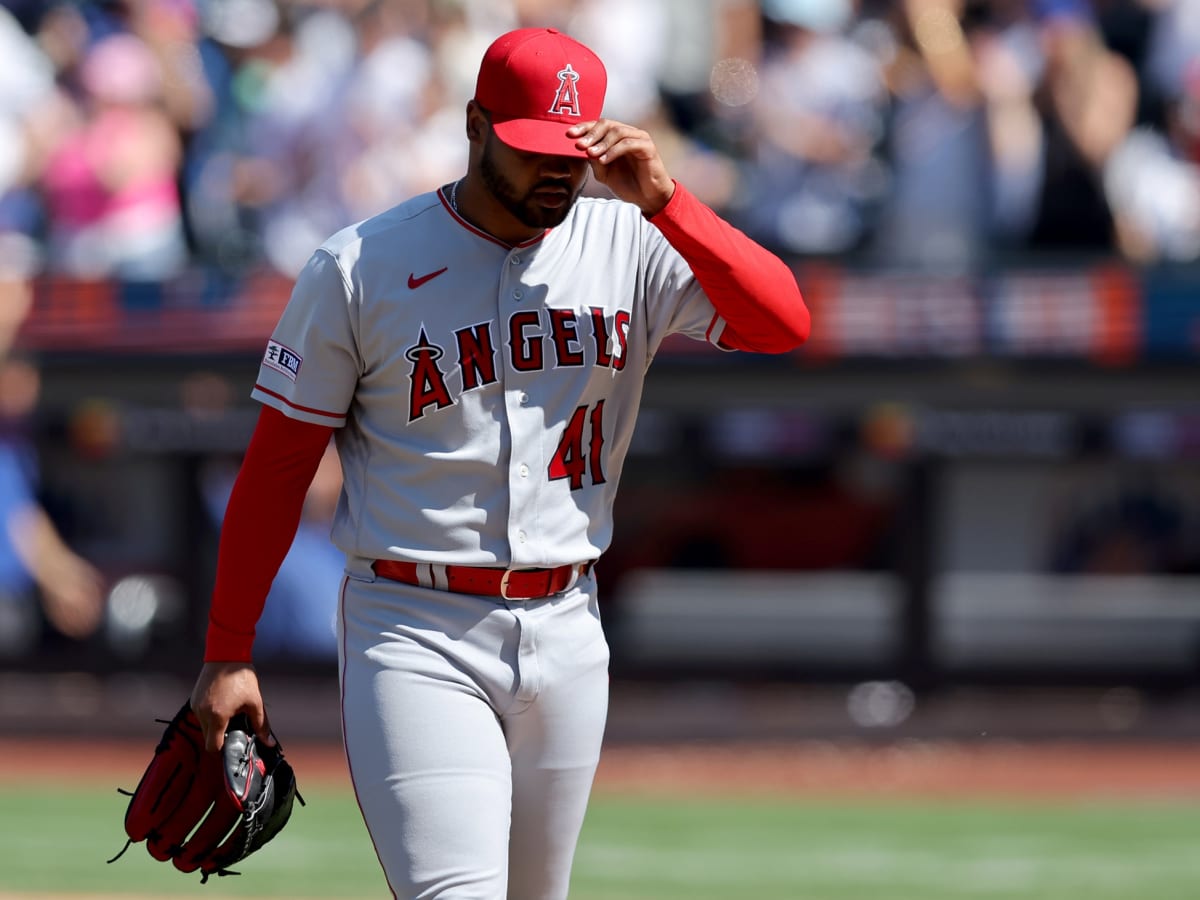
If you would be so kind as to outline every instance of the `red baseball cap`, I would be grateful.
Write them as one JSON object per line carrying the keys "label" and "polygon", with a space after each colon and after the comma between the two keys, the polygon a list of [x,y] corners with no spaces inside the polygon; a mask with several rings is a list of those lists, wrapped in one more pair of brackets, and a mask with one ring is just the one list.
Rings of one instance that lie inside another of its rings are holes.
{"label": "red baseball cap", "polygon": [[476,101],[491,113],[492,128],[500,140],[513,148],[527,152],[578,157],[587,157],[565,133],[571,125],[600,118],[607,82],[606,69],[594,52],[579,42],[552,28],[526,28],[512,31],[497,38],[486,51],[479,70],[475,95]]}

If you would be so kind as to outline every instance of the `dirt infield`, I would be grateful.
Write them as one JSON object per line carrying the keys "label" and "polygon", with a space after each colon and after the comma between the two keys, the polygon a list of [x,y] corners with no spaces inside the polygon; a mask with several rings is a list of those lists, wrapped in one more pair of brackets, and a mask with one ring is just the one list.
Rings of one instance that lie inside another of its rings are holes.
{"label": "dirt infield", "polygon": [[[598,791],[688,794],[728,794],[778,796],[981,798],[1041,799],[1127,797],[1191,800],[1200,797],[1200,770],[1196,743],[1021,743],[1004,741],[971,743],[912,741],[883,746],[830,741],[614,746],[605,751],[597,777]],[[130,740],[52,741],[29,738],[0,738],[0,784],[73,780],[133,787],[147,760],[151,745]],[[350,786],[340,744],[299,742],[287,745],[287,753],[303,782],[333,788]]]}
{"label": "dirt infield", "polygon": [[782,745],[612,748],[604,757],[598,777],[599,788],[645,792],[713,792],[778,796],[977,798],[1019,798],[1023,800],[1108,797],[1200,798],[1200,780],[1196,746],[1055,744],[909,742],[881,747],[829,742],[806,742]]}

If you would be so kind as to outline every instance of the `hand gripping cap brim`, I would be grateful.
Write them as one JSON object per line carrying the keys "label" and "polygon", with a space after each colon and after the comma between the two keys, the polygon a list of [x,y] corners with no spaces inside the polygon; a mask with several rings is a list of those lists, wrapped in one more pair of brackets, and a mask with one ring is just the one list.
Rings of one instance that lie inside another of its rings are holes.
{"label": "hand gripping cap brim", "polygon": [[598,56],[583,44],[553,29],[527,28],[510,32],[496,39],[485,53],[478,75],[475,98],[491,115],[492,128],[498,138],[507,145],[526,152],[586,158],[586,151],[578,149],[565,132],[572,125],[601,118],[607,83],[606,71]]}

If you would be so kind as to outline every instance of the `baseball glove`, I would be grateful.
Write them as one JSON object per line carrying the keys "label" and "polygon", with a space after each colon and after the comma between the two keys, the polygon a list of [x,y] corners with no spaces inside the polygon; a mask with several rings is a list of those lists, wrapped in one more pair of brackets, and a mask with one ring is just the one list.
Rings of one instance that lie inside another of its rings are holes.
{"label": "baseball glove", "polygon": [[132,843],[146,841],[149,854],[159,861],[170,860],[182,873],[201,871],[203,884],[212,875],[238,874],[228,869],[269,842],[287,824],[295,799],[304,802],[297,792],[294,773],[279,747],[268,747],[257,740],[244,714],[231,719],[221,752],[205,752],[202,728],[187,702],[168,724],[135,791],[120,791],[131,798],[125,816],[124,825],[128,838],[124,849],[108,862],[115,862]]}

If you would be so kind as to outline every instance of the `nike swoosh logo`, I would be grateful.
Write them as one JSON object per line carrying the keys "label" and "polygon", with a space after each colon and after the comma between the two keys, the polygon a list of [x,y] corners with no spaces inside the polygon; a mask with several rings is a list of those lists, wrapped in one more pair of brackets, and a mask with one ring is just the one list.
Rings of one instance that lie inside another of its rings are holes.
{"label": "nike swoosh logo", "polygon": [[416,289],[431,280],[448,271],[448,267],[444,267],[440,269],[417,278],[414,273],[409,275],[407,284],[410,289]]}

